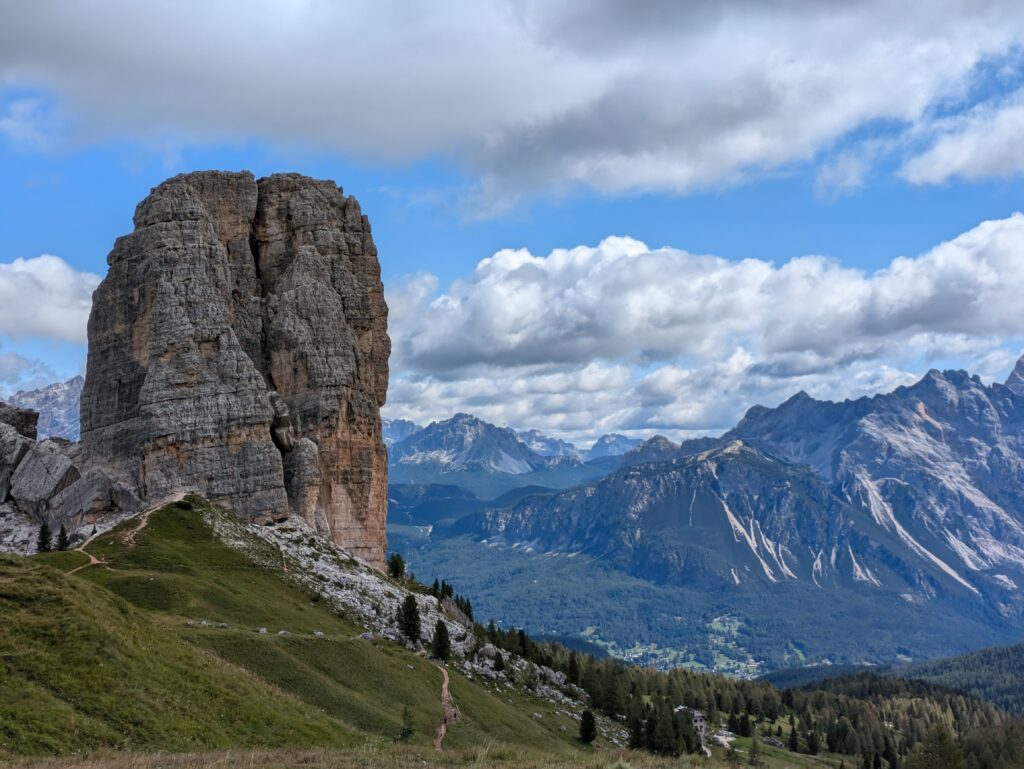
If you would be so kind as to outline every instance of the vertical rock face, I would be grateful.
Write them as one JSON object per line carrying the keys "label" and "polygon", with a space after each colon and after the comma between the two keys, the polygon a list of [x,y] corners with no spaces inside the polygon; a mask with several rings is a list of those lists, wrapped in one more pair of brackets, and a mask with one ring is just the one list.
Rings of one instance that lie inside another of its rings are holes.
{"label": "vertical rock face", "polygon": [[82,447],[87,460],[136,485],[146,499],[155,499],[177,490],[196,490],[250,519],[266,521],[298,514],[350,551],[378,565],[384,562],[387,471],[379,411],[386,394],[390,345],[379,265],[369,226],[356,201],[332,183],[288,174],[256,180],[248,173],[202,172],[176,177],[158,186],[136,210],[134,232],[118,240],[108,259],[110,271],[95,293],[89,324],[89,356],[81,406]]}

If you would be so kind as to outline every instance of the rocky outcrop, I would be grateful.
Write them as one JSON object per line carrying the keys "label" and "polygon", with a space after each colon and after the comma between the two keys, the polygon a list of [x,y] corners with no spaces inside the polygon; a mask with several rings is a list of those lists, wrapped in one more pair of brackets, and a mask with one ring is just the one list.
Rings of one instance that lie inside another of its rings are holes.
{"label": "rocky outcrop", "polygon": [[33,440],[37,438],[37,426],[39,418],[38,412],[28,409],[22,408],[0,401],[0,424],[6,424],[12,426],[20,435]]}
{"label": "rocky outcrop", "polygon": [[377,565],[384,564],[387,469],[379,412],[386,395],[390,346],[379,265],[368,222],[357,202],[332,183],[285,173],[256,181],[250,173],[203,172],[174,177],[156,188],[136,209],[134,232],[119,239],[108,258],[110,271],[95,293],[90,319],[87,376],[81,399],[82,450],[85,461],[137,489],[144,499],[157,499],[177,490],[196,491],[247,519],[262,522],[298,515],[353,553]]}
{"label": "rocky outcrop", "polygon": [[63,439],[34,440],[35,413],[20,409],[0,409],[0,550],[31,551],[35,544],[34,533],[44,521],[55,531],[62,526],[73,536],[83,525],[94,524],[115,514],[140,510],[141,503],[131,486],[113,480],[102,469],[94,468],[83,472],[84,463],[78,445]]}

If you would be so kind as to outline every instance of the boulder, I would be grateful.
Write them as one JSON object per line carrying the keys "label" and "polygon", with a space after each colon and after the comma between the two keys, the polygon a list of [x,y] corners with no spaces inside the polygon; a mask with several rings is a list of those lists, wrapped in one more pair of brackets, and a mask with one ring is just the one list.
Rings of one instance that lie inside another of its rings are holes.
{"label": "boulder", "polygon": [[76,528],[85,523],[91,523],[104,516],[125,511],[133,511],[141,509],[141,503],[135,495],[132,488],[123,483],[114,481],[100,468],[90,468],[81,477],[53,496],[49,503],[49,510],[54,524],[68,523],[70,528]]}
{"label": "boulder", "polygon": [[33,440],[37,439],[37,425],[39,418],[38,412],[28,409],[20,408],[0,401],[0,423],[11,425],[23,436]]}
{"label": "boulder", "polygon": [[10,494],[17,508],[23,513],[40,520],[46,519],[49,513],[51,500],[58,494],[80,478],[80,473],[66,453],[65,447],[55,440],[45,440],[32,444],[12,475],[10,485]]}
{"label": "boulder", "polygon": [[38,537],[39,525],[37,521],[22,513],[11,504],[0,504],[0,552],[14,552],[24,554],[29,554],[35,552]]}

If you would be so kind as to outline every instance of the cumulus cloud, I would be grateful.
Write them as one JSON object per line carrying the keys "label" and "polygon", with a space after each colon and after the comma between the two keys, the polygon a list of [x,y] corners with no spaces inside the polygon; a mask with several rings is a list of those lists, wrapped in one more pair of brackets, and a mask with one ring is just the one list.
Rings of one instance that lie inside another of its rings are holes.
{"label": "cumulus cloud", "polygon": [[973,180],[989,177],[1005,177],[1017,174],[1024,170],[1024,150],[1020,138],[1024,131],[1024,89],[999,103],[980,105],[966,114],[942,121],[935,128],[937,135],[930,147],[905,161],[900,174],[910,182],[918,184],[938,184],[957,178]]}
{"label": "cumulus cloud", "polygon": [[57,256],[43,255],[28,259],[20,258],[10,263],[0,263],[0,335],[15,339],[37,338],[84,343],[92,293],[101,279],[98,275],[78,271]]}
{"label": "cumulus cloud", "polygon": [[[926,5],[870,0],[855,3],[653,2],[626,5],[608,0],[454,2],[419,8],[391,1],[346,3],[210,0],[183,12],[176,4],[114,0],[98,6],[67,0],[42,0],[9,8],[0,31],[0,83],[51,91],[78,117],[77,128],[88,136],[178,136],[182,141],[246,137],[293,142],[399,160],[443,153],[458,160],[477,183],[472,199],[483,210],[500,211],[526,192],[583,185],[609,193],[636,190],[686,191],[729,183],[810,160],[852,132],[883,120],[907,127],[927,118],[936,104],[952,104],[969,92],[981,64],[1009,54],[1024,41],[1024,6],[1008,0],[944,0]],[[849,165],[836,171],[849,180],[857,171]]]}
{"label": "cumulus cloud", "polygon": [[632,238],[609,237],[596,246],[559,249],[542,256],[508,248],[482,260],[471,275],[437,294],[430,279],[421,275],[388,297],[392,312],[393,368],[397,375],[389,400],[393,414],[421,420],[467,409],[509,425],[546,427],[564,435],[592,433],[596,426],[632,430],[702,431],[727,428],[754,402],[776,403],[802,388],[819,397],[838,398],[863,395],[908,383],[931,361],[955,361],[989,376],[1004,375],[1013,356],[1006,343],[1024,338],[1024,321],[1018,299],[1024,292],[1024,215],[1017,213],[1003,220],[989,221],[918,256],[897,258],[885,268],[869,274],[820,256],[797,257],[779,265],[754,259],[735,261],[669,248],[653,249]]}

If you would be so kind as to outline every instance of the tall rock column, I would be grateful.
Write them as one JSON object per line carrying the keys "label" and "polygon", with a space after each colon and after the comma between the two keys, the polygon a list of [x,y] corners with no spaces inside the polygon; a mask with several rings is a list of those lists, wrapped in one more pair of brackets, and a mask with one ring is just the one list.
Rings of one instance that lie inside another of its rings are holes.
{"label": "tall rock column", "polygon": [[176,177],[158,186],[136,210],[134,232],[118,240],[108,259],[110,271],[95,293],[89,324],[89,357],[81,403],[82,447],[88,459],[137,487],[143,497],[152,501],[176,490],[197,491],[248,519],[270,522],[296,513],[341,545],[376,565],[384,564],[387,472],[379,413],[386,394],[390,345],[379,265],[368,221],[336,185],[287,173],[256,181],[250,173],[201,172]]}

